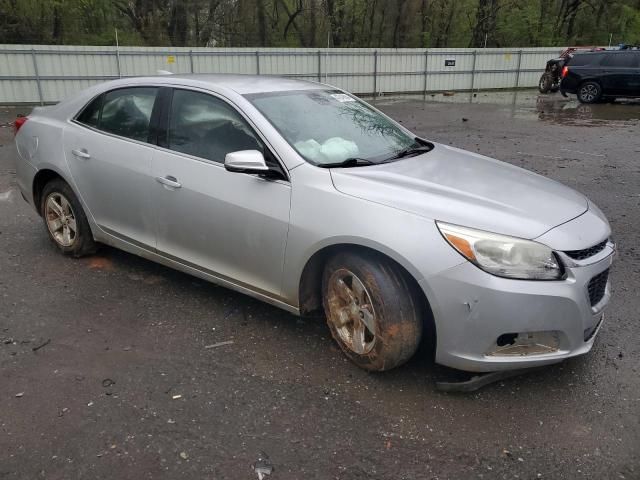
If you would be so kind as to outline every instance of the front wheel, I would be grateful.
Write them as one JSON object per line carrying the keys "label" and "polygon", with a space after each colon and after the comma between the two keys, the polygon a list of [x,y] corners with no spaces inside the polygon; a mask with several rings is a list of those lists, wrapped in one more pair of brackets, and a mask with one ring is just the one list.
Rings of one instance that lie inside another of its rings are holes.
{"label": "front wheel", "polygon": [[96,252],[96,246],[86,217],[79,201],[67,183],[60,179],[55,179],[46,184],[42,192],[41,213],[50,238],[60,251],[66,255],[79,257]]}
{"label": "front wheel", "polygon": [[577,95],[578,99],[581,103],[590,104],[597,103],[600,99],[602,95],[602,89],[600,85],[595,82],[589,81],[581,85],[578,91]]}
{"label": "front wheel", "polygon": [[391,369],[404,363],[412,357],[420,343],[423,329],[422,310],[418,296],[399,267],[388,260],[377,255],[345,252],[334,256],[326,265],[323,276],[323,302],[329,328],[334,338],[348,358],[361,368],[372,371],[382,371]]}

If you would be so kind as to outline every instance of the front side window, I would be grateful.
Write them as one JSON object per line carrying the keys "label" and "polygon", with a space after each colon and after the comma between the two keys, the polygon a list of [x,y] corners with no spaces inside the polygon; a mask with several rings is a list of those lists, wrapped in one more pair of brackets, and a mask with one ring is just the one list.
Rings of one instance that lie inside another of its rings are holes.
{"label": "front side window", "polygon": [[135,87],[114,90],[104,94],[98,128],[106,132],[144,142],[148,141],[150,120],[158,88],[150,87]]}
{"label": "front side window", "polygon": [[172,97],[168,134],[168,148],[172,150],[224,164],[226,153],[244,150],[257,150],[265,154],[265,149],[262,143],[241,115],[223,101],[209,94],[186,90],[175,90]]}
{"label": "front side window", "polygon": [[374,163],[388,160],[399,152],[416,146],[416,138],[410,135],[394,123],[368,106],[367,104],[337,90],[312,90],[252,94],[246,96],[305,160],[315,165],[328,165],[354,159],[361,159]]}

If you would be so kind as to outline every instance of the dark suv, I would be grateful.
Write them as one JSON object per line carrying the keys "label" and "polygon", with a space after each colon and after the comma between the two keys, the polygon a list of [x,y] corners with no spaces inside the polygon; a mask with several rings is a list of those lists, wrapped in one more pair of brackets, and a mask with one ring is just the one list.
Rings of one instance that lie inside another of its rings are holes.
{"label": "dark suv", "polygon": [[577,94],[578,100],[583,103],[595,103],[602,100],[610,100],[620,97],[640,97],[640,50],[634,49],[615,51],[605,51],[589,53],[580,53],[569,59],[563,68],[560,90],[565,97],[567,93]]}

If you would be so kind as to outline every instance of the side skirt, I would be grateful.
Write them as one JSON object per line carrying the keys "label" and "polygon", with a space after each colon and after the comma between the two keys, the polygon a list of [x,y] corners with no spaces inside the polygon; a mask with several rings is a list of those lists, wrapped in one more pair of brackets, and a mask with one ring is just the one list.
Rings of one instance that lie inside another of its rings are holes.
{"label": "side skirt", "polygon": [[159,252],[150,251],[146,246],[139,245],[132,240],[122,238],[109,230],[99,226],[102,235],[96,236],[96,241],[100,242],[163,265],[183,272],[213,283],[249,296],[284,310],[295,315],[300,316],[300,311],[298,307],[291,305],[280,299],[273,297],[265,292],[254,290],[250,286],[237,283],[231,280],[220,276],[210,271],[202,269],[194,265],[185,263],[181,260],[174,257],[170,257]]}

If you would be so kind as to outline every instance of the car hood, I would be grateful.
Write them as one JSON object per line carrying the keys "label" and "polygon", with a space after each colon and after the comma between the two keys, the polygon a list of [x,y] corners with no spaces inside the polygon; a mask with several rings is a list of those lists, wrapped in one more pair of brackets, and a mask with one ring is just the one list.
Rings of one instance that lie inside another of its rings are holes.
{"label": "car hood", "polygon": [[584,213],[588,208],[588,201],[583,195],[559,183],[542,176],[497,160],[448,146],[435,144],[435,148],[428,153],[380,165],[353,168],[331,169],[332,179],[337,190],[343,193],[413,213],[427,218],[503,234],[531,239],[539,236],[551,229]]}

